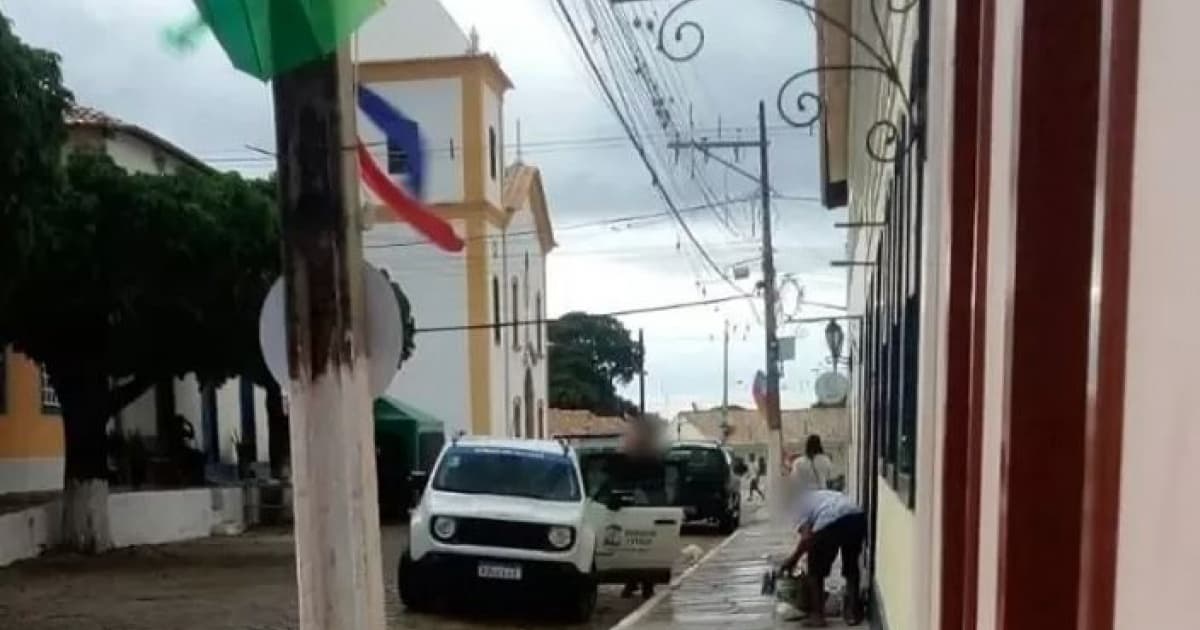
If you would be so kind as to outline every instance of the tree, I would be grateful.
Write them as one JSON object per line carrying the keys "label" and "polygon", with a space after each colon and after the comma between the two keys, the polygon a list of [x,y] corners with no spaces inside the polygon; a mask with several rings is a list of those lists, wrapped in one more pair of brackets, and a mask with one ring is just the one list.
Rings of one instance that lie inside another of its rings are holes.
{"label": "tree", "polygon": [[66,450],[62,533],[69,546],[90,552],[108,547],[105,435],[108,419],[156,383],[193,372],[202,385],[215,385],[247,368],[257,356],[257,314],[262,299],[279,268],[278,219],[272,202],[256,185],[237,176],[183,171],[174,175],[129,174],[102,154],[75,154],[68,159],[62,188],[52,203],[43,204],[28,225],[34,243],[9,301],[0,308],[0,338],[45,367],[61,402]]}
{"label": "tree", "polygon": [[66,137],[64,113],[72,104],[73,97],[62,84],[58,56],[51,52],[29,47],[13,34],[8,20],[0,12],[0,96],[0,128],[3,132],[0,142],[0,235],[4,235],[4,246],[0,251],[0,305],[7,304],[24,267],[27,255],[33,248],[28,222],[37,215],[37,209],[51,198],[59,185],[60,149]]}
{"label": "tree", "polygon": [[549,347],[549,398],[552,407],[568,409],[587,409],[599,415],[622,415],[637,409],[636,405],[617,396],[616,385],[628,385],[637,374],[641,359],[638,347],[629,332],[619,320],[610,316],[571,312],[550,323],[548,327]]}

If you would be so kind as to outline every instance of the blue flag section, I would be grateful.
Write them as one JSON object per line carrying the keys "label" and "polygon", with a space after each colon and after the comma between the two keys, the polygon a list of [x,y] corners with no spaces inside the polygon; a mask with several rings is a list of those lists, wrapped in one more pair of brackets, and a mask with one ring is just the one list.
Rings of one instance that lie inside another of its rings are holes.
{"label": "blue flag section", "polygon": [[[418,199],[424,199],[425,152],[418,125],[415,121],[405,116],[381,96],[368,88],[360,85],[358,89],[358,106],[371,122],[383,132],[387,140],[388,164],[402,163],[408,177],[407,185],[412,195]],[[390,174],[394,169],[388,168]]]}

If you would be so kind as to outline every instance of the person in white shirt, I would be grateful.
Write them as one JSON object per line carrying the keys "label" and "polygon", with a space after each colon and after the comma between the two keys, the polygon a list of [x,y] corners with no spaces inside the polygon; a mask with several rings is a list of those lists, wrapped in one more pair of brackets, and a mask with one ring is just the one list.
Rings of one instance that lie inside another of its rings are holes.
{"label": "person in white shirt", "polygon": [[831,458],[824,453],[820,437],[816,435],[811,435],[806,439],[805,454],[793,460],[790,473],[795,485],[802,489],[829,489],[833,474],[833,464]]}
{"label": "person in white shirt", "polygon": [[845,617],[849,625],[857,625],[862,622],[859,603],[860,575],[859,561],[866,536],[867,525],[864,513],[849,497],[836,490],[802,490],[797,504],[796,515],[800,538],[793,552],[783,563],[782,570],[789,574],[803,556],[808,555],[806,582],[804,586],[808,589],[809,615],[805,622],[805,627],[825,627],[827,623],[824,614],[824,585],[836,557],[841,554],[842,574],[846,581],[846,593],[844,601]]}

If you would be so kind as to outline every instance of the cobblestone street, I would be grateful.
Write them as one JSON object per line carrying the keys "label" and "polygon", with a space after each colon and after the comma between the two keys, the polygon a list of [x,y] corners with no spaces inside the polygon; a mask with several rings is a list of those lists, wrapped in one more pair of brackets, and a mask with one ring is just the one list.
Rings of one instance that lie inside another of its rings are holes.
{"label": "cobblestone street", "polygon": [[[255,531],[237,538],[212,538],[187,543],[126,549],[91,558],[65,554],[52,554],[0,570],[0,628],[39,630],[284,630],[296,627],[293,542],[288,531]],[[383,528],[384,574],[390,630],[550,627],[555,621],[526,611],[477,610],[455,618],[408,614],[398,601],[395,584],[396,562],[404,544],[404,527],[392,525]],[[609,628],[641,603],[641,599],[620,599],[618,586],[602,586],[599,604],[591,623],[578,628]],[[683,545],[696,544],[707,550],[721,538],[703,532],[685,537]]]}

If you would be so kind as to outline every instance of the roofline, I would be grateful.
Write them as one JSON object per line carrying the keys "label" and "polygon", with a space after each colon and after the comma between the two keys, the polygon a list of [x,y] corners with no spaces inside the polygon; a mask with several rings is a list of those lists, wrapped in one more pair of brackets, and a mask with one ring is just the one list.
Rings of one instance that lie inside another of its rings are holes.
{"label": "roofline", "polygon": [[168,140],[148,130],[137,125],[125,122],[109,122],[76,120],[67,122],[67,128],[99,129],[107,131],[116,131],[123,132],[163,149],[182,162],[207,174],[214,174],[218,171]]}
{"label": "roofline", "polygon": [[535,166],[518,162],[505,169],[516,169],[512,176],[506,176],[502,188],[502,203],[509,219],[518,211],[527,199],[530,211],[533,216],[536,228],[536,234],[544,254],[551,252],[557,245],[554,235],[540,170]]}

